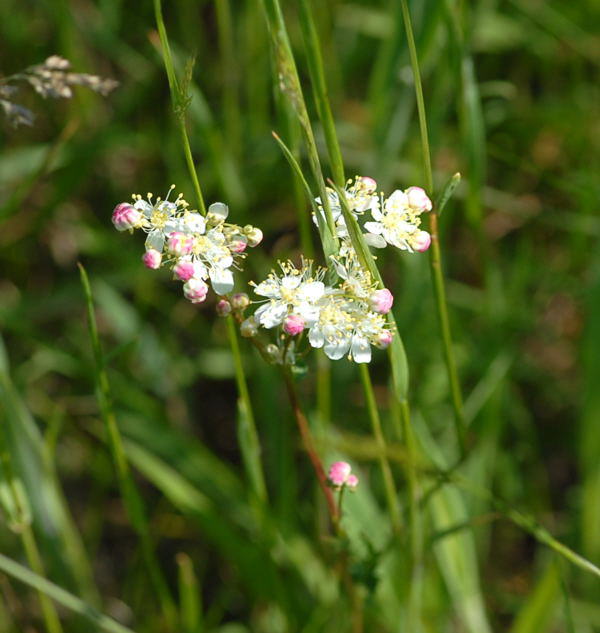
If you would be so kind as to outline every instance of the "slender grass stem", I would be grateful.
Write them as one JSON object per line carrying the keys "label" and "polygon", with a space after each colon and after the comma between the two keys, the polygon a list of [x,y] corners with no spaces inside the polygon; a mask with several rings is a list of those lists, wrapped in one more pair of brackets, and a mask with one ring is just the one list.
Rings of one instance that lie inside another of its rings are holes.
{"label": "slender grass stem", "polygon": [[[1,453],[0,458],[0,471],[4,480],[8,484],[6,488],[18,519],[18,525],[14,528],[19,534],[29,565],[38,576],[45,577],[45,570],[39,550],[31,524],[31,520],[23,506],[28,502],[22,499],[21,495],[15,483],[10,456],[4,445],[4,437],[0,434]],[[46,630],[50,633],[62,633],[62,626],[54,605],[45,593],[38,590],[38,596]]]}
{"label": "slender grass stem", "polygon": [[311,0],[300,0],[300,22],[304,39],[310,76],[313,88],[313,93],[319,118],[322,124],[334,181],[340,186],[344,186],[345,182],[343,161],[336,132],[335,125],[328,96],[320,44],[311,9]]}
{"label": "slender grass stem", "polygon": [[[457,437],[461,453],[465,453],[465,422],[462,396],[453,348],[451,330],[448,312],[443,273],[437,212],[435,208],[430,215],[430,229],[432,241],[430,252],[430,264],[437,311],[440,324],[444,355],[450,388]],[[401,5],[414,81],[422,148],[423,169],[426,188],[429,194],[433,194],[433,181],[429,140],[423,91],[416,45],[407,0],[401,0]]]}
{"label": "slender grass stem", "polygon": [[328,485],[326,473],[321,460],[317,452],[312,434],[307,420],[301,407],[293,377],[289,369],[286,366],[283,371],[284,379],[288,395],[293,412],[304,446],[317,477],[320,486],[325,496],[331,521],[335,531],[337,532],[339,521],[338,509],[336,503],[332,490]]}
{"label": "slender grass stem", "polygon": [[46,595],[73,612],[88,620],[95,629],[107,633],[134,633],[132,630],[120,624],[113,619],[99,612],[93,607],[64,589],[0,553],[0,570],[10,576]]}
{"label": "slender grass stem", "polygon": [[96,321],[92,294],[88,276],[83,266],[78,264],[87,305],[88,325],[95,364],[95,379],[101,415],[105,427],[109,449],[115,466],[120,490],[127,513],[140,540],[142,555],[168,627],[173,632],[176,628],[177,614],[175,605],[157,558],[143,501],[132,476],[113,408],[112,403],[112,395],[99,338]]}
{"label": "slender grass stem", "polygon": [[[44,567],[39,550],[31,525],[27,524],[22,528],[21,538],[28,562],[33,571],[41,577],[45,577],[45,572]],[[48,633],[62,633],[63,629],[60,620],[53,604],[46,594],[38,590],[39,597],[45,624]]]}
{"label": "slender grass stem", "polygon": [[256,427],[247,383],[244,371],[234,319],[230,314],[226,319],[229,340],[234,362],[236,381],[240,402],[240,411],[238,431],[239,441],[246,472],[254,493],[261,502],[265,502],[267,498],[267,491],[261,463],[261,450],[259,438]]}
{"label": "slender grass stem", "polygon": [[[245,467],[254,491],[261,501],[266,501],[267,493],[260,457],[260,445],[256,428],[252,405],[248,389],[233,320],[228,317],[228,337],[234,360],[236,379],[240,400],[243,410],[238,417],[238,437],[241,441],[240,445]],[[155,0],[154,4],[156,18],[163,50],[163,56],[173,103],[180,133],[183,141],[183,147],[190,176],[194,184],[198,206],[201,212],[206,213],[206,209],[196,169],[194,164],[185,123],[185,109],[188,98],[186,91],[182,90],[177,80],[174,68],[167,34],[162,15],[161,0]]]}
{"label": "slender grass stem", "polygon": [[401,515],[398,502],[398,496],[389,462],[386,456],[386,442],[383,433],[379,414],[373,388],[371,377],[367,365],[361,363],[360,368],[361,379],[367,402],[367,408],[374,436],[377,444],[381,452],[378,457],[383,479],[387,503],[393,528],[398,533],[401,531],[402,525]]}
{"label": "slender grass stem", "polygon": [[186,162],[194,189],[199,210],[202,214],[206,214],[206,208],[196,169],[186,128],[185,113],[190,99],[185,88],[178,81],[174,66],[167,34],[162,13],[161,0],[154,0],[155,17],[163,52],[163,57],[178,129],[181,137]]}

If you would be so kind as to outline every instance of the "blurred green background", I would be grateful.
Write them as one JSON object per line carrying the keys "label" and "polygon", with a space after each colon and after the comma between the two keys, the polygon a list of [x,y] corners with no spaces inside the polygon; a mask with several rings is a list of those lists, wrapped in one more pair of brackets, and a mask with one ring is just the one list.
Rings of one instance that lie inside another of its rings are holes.
{"label": "blurred green background", "polygon": [[[81,88],[70,101],[46,101],[24,88],[17,99],[38,115],[33,128],[0,126],[0,238],[1,416],[15,467],[22,475],[49,579],[96,604],[137,631],[164,631],[121,501],[94,394],[94,368],[77,263],[82,261],[90,275],[117,414],[151,518],[160,558],[174,589],[183,551],[191,557],[201,588],[204,627],[182,631],[351,631],[314,533],[322,512],[276,371],[243,345],[271,499],[269,517],[258,519],[244,485],[236,436],[236,391],[224,324],[214,317],[214,298],[199,307],[185,301],[165,270],[154,274],[141,266],[142,238],[116,233],[109,219],[113,207],[134,193],[164,195],[171,183],[194,199],[170,103],[151,4],[103,0],[4,0],[0,5],[0,74],[10,75],[55,53],[70,59],[76,71],[116,78],[121,86],[106,99]],[[464,180],[440,221],[456,354],[475,446],[463,474],[534,516],[558,538],[596,563],[600,562],[600,326],[599,108],[600,12],[596,2],[484,1],[472,4],[438,0],[411,2],[425,92],[436,187],[458,170]],[[258,1],[179,1],[164,4],[166,23],[178,66],[195,56],[188,128],[206,200],[228,202],[233,222],[261,226],[267,239],[247,260],[246,280],[261,278],[276,257],[299,257],[298,217],[308,208],[270,131],[276,130],[294,147],[299,139],[274,88],[267,30]],[[600,632],[600,580],[562,562],[492,510],[488,501],[452,488],[454,506],[473,523],[447,539],[461,560],[477,561],[454,574],[427,548],[423,626],[425,631]],[[372,176],[386,192],[423,183],[413,86],[399,2],[314,2],[333,109],[347,173]],[[402,575],[381,553],[386,541],[378,466],[369,449],[368,428],[356,367],[343,360],[332,365],[331,416],[316,415],[314,357],[300,389],[325,455],[350,459],[362,477],[361,490],[347,503],[356,533],[367,532],[369,545],[358,545],[357,573],[373,589],[366,598],[366,631],[401,631]],[[416,420],[445,452],[438,465],[447,467],[455,455],[450,402],[426,256],[387,254],[378,260],[396,299],[395,312],[407,349],[411,373],[411,399]],[[42,631],[36,594],[0,576],[0,631]],[[313,109],[295,2],[282,3],[309,105]],[[372,365],[384,424],[388,413],[386,356],[378,353]],[[0,550],[18,561],[24,558],[7,513],[0,527]],[[470,589],[487,612],[485,626],[470,614]],[[66,632],[90,629],[63,611]],[[430,524],[423,538],[436,541]]]}

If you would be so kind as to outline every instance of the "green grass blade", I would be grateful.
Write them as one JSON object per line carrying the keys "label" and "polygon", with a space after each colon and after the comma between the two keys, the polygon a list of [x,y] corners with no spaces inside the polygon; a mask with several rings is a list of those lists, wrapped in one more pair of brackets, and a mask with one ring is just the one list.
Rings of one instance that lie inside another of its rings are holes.
{"label": "green grass blade", "polygon": [[169,628],[174,631],[177,614],[175,605],[158,562],[143,501],[131,474],[113,407],[111,390],[105,365],[97,328],[92,292],[88,277],[83,265],[78,264],[87,307],[89,333],[93,351],[96,387],[102,419],[104,423],[107,441],[116,470],[120,490],[128,515],[139,537],[145,563]]}
{"label": "green grass blade", "polygon": [[311,9],[311,0],[300,0],[300,22],[303,34],[314,98],[319,118],[322,124],[334,181],[340,186],[345,185],[344,167],[328,95],[320,44]]}
{"label": "green grass blade", "polygon": [[549,630],[555,619],[557,603],[560,593],[560,580],[558,566],[552,561],[546,568],[541,578],[529,593],[527,599],[517,615],[509,633],[543,633]]}
{"label": "green grass blade", "polygon": [[0,570],[12,577],[46,595],[66,608],[89,621],[95,630],[107,633],[134,633],[132,630],[120,624],[113,619],[99,612],[92,606],[59,586],[36,574],[0,553]]}
{"label": "green grass blade", "polygon": [[179,590],[181,621],[183,629],[183,633],[199,633],[203,630],[202,601],[201,589],[197,577],[195,573],[192,559],[186,553],[179,553],[176,558],[178,569]]}

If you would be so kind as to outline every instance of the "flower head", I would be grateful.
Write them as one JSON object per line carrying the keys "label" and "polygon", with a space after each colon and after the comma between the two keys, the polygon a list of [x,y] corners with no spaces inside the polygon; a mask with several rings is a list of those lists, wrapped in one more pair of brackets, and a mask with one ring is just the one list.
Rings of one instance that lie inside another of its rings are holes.
{"label": "flower head", "polygon": [[[368,210],[379,206],[379,200],[375,193],[377,184],[374,179],[367,177],[361,177],[357,176],[354,180],[348,180],[344,192],[346,202],[351,213],[356,217],[363,214]],[[336,226],[336,232],[338,237],[348,237],[348,232],[343,214],[341,203],[337,192],[331,188],[327,188],[327,196],[333,219]],[[325,212],[320,198],[316,198],[317,207],[322,221],[325,222]],[[318,217],[313,213],[313,221],[318,225]]]}
{"label": "flower head", "polygon": [[367,231],[365,238],[371,246],[382,248],[388,244],[410,252],[427,250],[429,243],[425,247],[427,233],[419,229],[421,222],[420,215],[431,209],[431,202],[423,190],[418,187],[410,187],[406,191],[396,190],[385,200],[381,206],[371,208],[371,215],[374,221],[366,222],[364,226]]}
{"label": "flower head", "polygon": [[121,231],[140,228],[147,234],[145,245],[146,253],[142,259],[148,268],[158,268],[162,265],[171,268],[175,278],[184,283],[184,296],[195,303],[205,300],[208,281],[216,293],[223,295],[232,291],[234,284],[232,268],[239,268],[246,255],[246,246],[255,246],[262,238],[262,231],[250,225],[243,227],[226,222],[229,212],[227,205],[218,201],[210,205],[206,217],[191,209],[181,193],[173,200],[169,200],[173,185],[164,200],[150,193],[144,198],[136,193],[133,197],[133,204],[121,203],[114,209],[112,218],[114,226]]}
{"label": "flower head", "polygon": [[294,314],[302,318],[307,326],[314,324],[318,318],[320,303],[327,291],[322,279],[324,272],[321,268],[313,271],[313,263],[309,260],[303,260],[301,268],[296,268],[291,261],[279,263],[282,274],[272,271],[266,280],[255,286],[254,290],[257,295],[265,298],[262,304],[255,312],[256,321],[263,327],[269,329],[281,324],[287,315]]}
{"label": "flower head", "polygon": [[332,464],[329,469],[328,474],[328,479],[331,486],[338,490],[343,487],[347,487],[352,490],[357,487],[359,480],[351,471],[351,466],[346,462],[340,461]]}

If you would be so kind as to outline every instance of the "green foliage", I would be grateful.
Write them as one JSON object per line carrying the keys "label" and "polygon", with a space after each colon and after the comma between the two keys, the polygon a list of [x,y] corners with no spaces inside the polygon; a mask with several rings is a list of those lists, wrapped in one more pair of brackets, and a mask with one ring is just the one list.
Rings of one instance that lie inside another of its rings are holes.
{"label": "green foliage", "polygon": [[[121,86],[106,98],[74,88],[74,99],[50,102],[24,92],[19,102],[37,115],[33,128],[0,127],[0,329],[0,417],[3,457],[0,473],[1,630],[13,633],[51,626],[41,596],[51,597],[65,631],[167,632],[170,617],[184,633],[227,631],[398,631],[543,631],[587,633],[599,629],[600,485],[598,458],[600,308],[597,105],[598,13],[592,3],[355,2],[190,2],[142,4],[105,0],[90,5],[49,0],[34,8],[11,0],[0,3],[2,38],[1,75],[8,76],[58,53],[81,72],[117,79]],[[328,533],[326,511],[294,426],[282,379],[244,340],[232,354],[227,322],[213,317],[212,305],[191,306],[165,274],[142,270],[140,239],[113,231],[109,211],[133,192],[164,194],[173,181],[200,208],[219,199],[228,203],[236,222],[262,227],[266,241],[248,257],[245,278],[260,280],[276,258],[298,258],[320,234],[325,257],[336,251],[330,219],[316,229],[307,218],[329,177],[340,187],[345,175],[369,175],[386,191],[426,183],[429,149],[444,268],[451,346],[443,349],[426,255],[371,254],[356,230],[352,237],[375,276],[381,275],[396,297],[392,381],[387,354],[377,352],[369,369],[372,399],[365,399],[356,367],[345,361],[318,364],[314,355],[304,359],[299,392],[323,460],[348,459],[362,480],[356,493],[345,495],[341,535]],[[452,395],[443,354],[451,349],[463,394],[467,455],[462,456],[452,421]],[[84,262],[94,293],[82,294],[77,262]],[[424,99],[416,95],[411,61],[418,64]],[[415,47],[405,33],[406,9],[411,13]],[[389,505],[399,506],[399,530],[393,530]],[[370,435],[369,409],[383,440]],[[90,343],[89,315],[98,321]]]}

